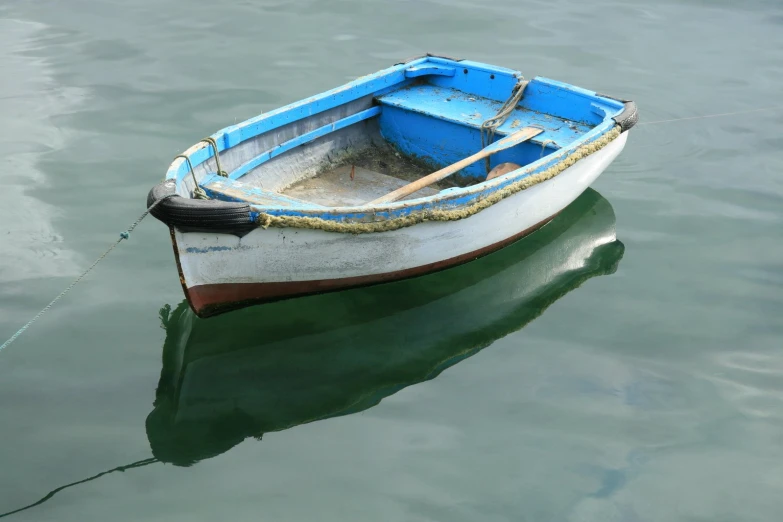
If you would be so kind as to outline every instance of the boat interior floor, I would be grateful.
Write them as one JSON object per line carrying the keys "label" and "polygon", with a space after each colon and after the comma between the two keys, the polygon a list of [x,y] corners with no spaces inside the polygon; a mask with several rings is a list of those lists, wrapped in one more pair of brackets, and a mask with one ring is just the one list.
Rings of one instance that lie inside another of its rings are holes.
{"label": "boat interior floor", "polygon": [[[281,191],[282,195],[328,207],[349,206],[361,205],[387,194],[433,172],[435,168],[426,165],[398,152],[389,146],[372,145],[313,177],[302,180]],[[413,199],[437,194],[442,189],[457,186],[453,179],[448,179],[424,188],[402,199]]]}
{"label": "boat interior floor", "polygon": [[[353,206],[358,206],[383,196],[410,183],[399,178],[353,165],[343,165],[312,178],[306,179],[284,190],[282,194],[286,196],[328,207]],[[410,195],[405,200],[437,194],[439,190],[430,186],[422,189]]]}

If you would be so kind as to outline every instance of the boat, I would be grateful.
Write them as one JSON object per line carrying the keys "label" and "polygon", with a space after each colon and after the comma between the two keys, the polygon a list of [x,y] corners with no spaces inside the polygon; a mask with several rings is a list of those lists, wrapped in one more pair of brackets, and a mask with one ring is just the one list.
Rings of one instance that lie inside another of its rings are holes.
{"label": "boat", "polygon": [[177,269],[188,304],[199,317],[207,317],[253,304],[409,278],[471,261],[509,244],[545,225],[588,188],[621,152],[638,117],[636,104],[543,77],[524,78],[521,72],[489,64],[428,54],[404,61],[341,86],[225,128],[196,143],[174,159],[163,181],[149,191],[147,203],[150,213],[169,227]]}
{"label": "boat", "polygon": [[[590,188],[540,232],[477,261],[412,280],[307,297],[231,312],[209,320],[199,319],[184,300],[173,310],[167,304],[158,311],[166,334],[163,346],[163,362],[153,408],[146,418],[146,432],[153,456],[101,471],[50,490],[34,502],[1,514],[6,517],[41,505],[64,491],[115,474],[161,463],[187,467],[224,453],[249,437],[262,440],[265,433],[287,430],[309,422],[365,411],[405,387],[428,380],[528,324],[559,299],[593,277],[614,273],[625,252],[615,233],[615,217],[609,202]],[[420,335],[409,335],[411,325]]]}
{"label": "boat", "polygon": [[624,253],[623,243],[616,238],[614,213],[608,201],[590,188],[541,231],[471,263],[413,279],[271,303],[262,307],[251,307],[207,319],[199,319],[184,300],[176,307],[164,306],[159,313],[166,332],[162,352],[162,367],[153,408],[146,420],[146,433],[155,459],[179,466],[189,466],[227,451],[247,438],[261,439],[265,433],[286,430],[310,422],[365,411],[405,387],[437,377],[442,372],[528,324],[558,300],[593,277],[614,273]]}

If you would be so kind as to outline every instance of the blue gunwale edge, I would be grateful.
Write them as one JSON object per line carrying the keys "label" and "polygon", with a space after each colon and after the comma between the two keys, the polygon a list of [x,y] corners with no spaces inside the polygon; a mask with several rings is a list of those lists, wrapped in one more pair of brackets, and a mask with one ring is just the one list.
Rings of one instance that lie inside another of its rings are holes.
{"label": "blue gunwale edge", "polygon": [[[473,203],[513,183],[543,170],[563,159],[577,148],[598,138],[613,128],[615,124],[612,118],[622,112],[625,104],[616,100],[599,96],[593,91],[536,75],[535,80],[591,100],[594,106],[603,112],[603,121],[582,136],[556,151],[518,170],[495,179],[467,187],[449,189],[431,196],[391,203],[376,207],[334,207],[326,211],[312,208],[286,209],[250,204],[253,214],[262,212],[274,215],[304,216],[337,221],[365,219],[369,217],[389,219],[432,208],[456,208]],[[359,78],[335,88],[295,102],[222,129],[212,134],[220,152],[277,127],[311,116],[365,96],[375,95],[380,91],[403,84],[407,80],[405,70],[425,63],[461,68],[469,68],[486,72],[519,77],[522,73],[511,69],[465,60],[459,62],[437,57],[423,57],[403,64],[399,64]],[[214,156],[212,146],[198,142],[185,151],[194,166],[202,164]],[[167,170],[166,179],[175,179],[178,184],[189,173],[185,159],[176,158]],[[236,169],[231,177],[235,179],[258,165],[243,169],[260,158],[259,164],[275,156],[274,152],[283,153],[279,146]],[[285,143],[290,148],[315,138],[319,132],[328,130],[332,123],[312,132]],[[367,117],[375,116],[373,109],[357,113]],[[603,108],[614,108],[614,113]]]}
{"label": "blue gunwale edge", "polygon": [[[241,123],[223,128],[211,135],[218,145],[218,153],[265,132],[336,107],[365,96],[374,95],[379,90],[397,85],[407,80],[404,71],[409,67],[419,65],[433,59],[425,57],[408,63],[394,66],[356,79],[343,85],[310,97],[292,103],[249,119]],[[212,147],[206,144],[202,146],[198,143],[184,151],[195,167],[213,157]],[[188,174],[187,165],[184,159],[178,158],[170,166],[166,175],[167,179],[175,179],[179,182]]]}
{"label": "blue gunwale edge", "polygon": [[232,179],[237,179],[264,163],[294,148],[324,136],[331,132],[341,129],[353,124],[379,115],[381,111],[381,107],[375,106],[331,123],[323,126],[282,143],[238,167],[228,175]]}
{"label": "blue gunwale edge", "polygon": [[[424,57],[405,63],[396,65],[358,78],[340,86],[318,94],[286,105],[236,124],[221,129],[211,135],[218,145],[219,153],[255,136],[281,126],[330,109],[361,97],[375,94],[384,88],[398,85],[409,79],[405,75],[405,70],[425,63],[460,68],[470,68],[481,71],[514,76],[522,76],[519,71],[483,63],[465,60],[459,62],[437,57]],[[198,143],[184,151],[193,165],[197,166],[213,157],[214,153],[209,145]],[[179,183],[188,173],[186,161],[180,157],[170,164],[165,179],[175,179]],[[343,93],[351,93],[350,99],[344,100],[334,96]]]}

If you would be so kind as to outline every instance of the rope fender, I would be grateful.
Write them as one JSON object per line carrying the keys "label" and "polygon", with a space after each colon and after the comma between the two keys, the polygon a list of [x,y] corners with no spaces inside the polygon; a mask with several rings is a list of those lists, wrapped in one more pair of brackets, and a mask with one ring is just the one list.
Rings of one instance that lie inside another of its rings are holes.
{"label": "rope fender", "polygon": [[448,210],[432,209],[417,211],[402,217],[366,222],[343,222],[315,217],[276,215],[263,212],[255,214],[248,203],[186,198],[177,195],[175,181],[171,179],[164,181],[151,189],[146,203],[151,207],[157,200],[166,199],[152,208],[151,214],[164,223],[184,231],[224,233],[242,236],[259,227],[316,229],[331,232],[356,234],[384,232],[415,225],[427,221],[453,221],[467,218],[522,190],[553,178],[578,161],[600,150],[617,138],[625,129],[633,125],[638,118],[634,102],[627,102],[625,111],[618,117],[614,128],[593,142],[584,145],[545,170],[517,181],[466,207]]}
{"label": "rope fender", "polygon": [[620,125],[616,125],[614,128],[595,141],[577,148],[574,152],[540,173],[528,176],[464,208],[445,210],[430,209],[412,213],[403,217],[371,222],[340,222],[312,217],[290,216],[278,216],[260,212],[257,223],[265,229],[269,227],[315,229],[331,232],[359,234],[384,232],[415,225],[427,221],[453,221],[467,218],[483,210],[516,193],[553,178],[572,166],[578,161],[604,148],[622,133]]}

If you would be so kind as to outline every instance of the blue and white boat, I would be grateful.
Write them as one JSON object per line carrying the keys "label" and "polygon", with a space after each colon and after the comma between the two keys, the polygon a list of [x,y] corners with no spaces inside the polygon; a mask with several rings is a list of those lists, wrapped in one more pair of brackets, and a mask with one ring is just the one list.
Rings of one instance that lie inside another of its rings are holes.
{"label": "blue and white boat", "polygon": [[500,248],[544,225],[580,195],[621,152],[638,117],[635,104],[545,78],[526,79],[518,71],[476,62],[429,55],[400,63],[337,88],[225,128],[189,148],[172,163],[163,182],[152,189],[147,199],[153,215],[169,226],[180,278],[191,309],[203,317],[256,303],[407,278],[469,261]]}
{"label": "blue and white boat", "polygon": [[162,366],[153,408],[146,420],[146,432],[154,456],[163,462],[187,466],[223,453],[250,436],[259,439],[266,433],[284,430],[309,422],[365,411],[405,387],[428,380],[527,325],[552,305],[592,278],[614,273],[624,254],[624,245],[616,236],[614,212],[609,202],[590,188],[540,232],[477,261],[421,278],[327,295],[319,295],[247,309],[204,321],[194,316],[186,303],[161,308],[161,320],[166,332],[162,353]]}

